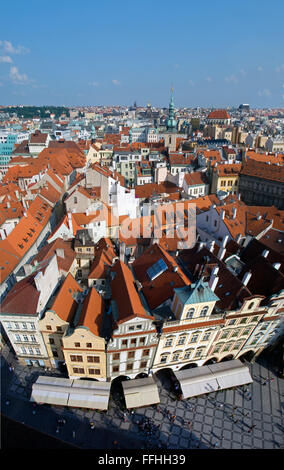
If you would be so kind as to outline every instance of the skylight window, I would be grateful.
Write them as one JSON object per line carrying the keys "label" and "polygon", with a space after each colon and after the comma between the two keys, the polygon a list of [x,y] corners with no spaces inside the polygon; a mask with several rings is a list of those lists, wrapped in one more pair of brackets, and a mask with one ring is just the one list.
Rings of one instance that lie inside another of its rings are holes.
{"label": "skylight window", "polygon": [[166,264],[163,259],[160,259],[147,270],[147,273],[151,281],[152,281],[168,269],[167,265]]}

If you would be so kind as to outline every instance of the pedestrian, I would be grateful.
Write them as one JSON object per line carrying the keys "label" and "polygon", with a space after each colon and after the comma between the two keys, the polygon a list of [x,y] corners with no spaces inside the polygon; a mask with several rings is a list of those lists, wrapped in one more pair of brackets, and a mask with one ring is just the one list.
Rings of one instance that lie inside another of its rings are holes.
{"label": "pedestrian", "polygon": [[96,427],[95,426],[94,422],[90,422],[90,426],[92,430]]}
{"label": "pedestrian", "polygon": [[76,434],[74,430],[72,432],[72,437],[75,439]]}
{"label": "pedestrian", "polygon": [[252,425],[253,426],[250,426],[248,431],[250,434],[255,427],[256,427],[256,425]]}

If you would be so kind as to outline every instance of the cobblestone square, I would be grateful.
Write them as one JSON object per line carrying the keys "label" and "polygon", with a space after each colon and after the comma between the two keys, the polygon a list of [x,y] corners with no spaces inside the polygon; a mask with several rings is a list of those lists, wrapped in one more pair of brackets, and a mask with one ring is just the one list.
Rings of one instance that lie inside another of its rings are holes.
{"label": "cobblestone square", "polygon": [[[169,397],[168,393],[157,379],[161,402],[159,406],[160,412],[154,407],[145,407],[138,409],[133,413],[127,412],[127,421],[123,421],[123,414],[114,401],[110,399],[108,412],[102,413],[92,410],[50,406],[37,406],[36,416],[32,414],[32,405],[29,400],[32,386],[38,375],[44,375],[44,370],[20,366],[9,351],[4,350],[1,358],[2,384],[1,402],[3,413],[40,430],[56,437],[56,420],[64,415],[66,422],[65,427],[60,430],[60,438],[84,448],[111,448],[113,440],[125,442],[124,448],[141,447],[147,441],[147,437],[137,424],[144,418],[148,418],[159,427],[157,433],[150,438],[152,448],[157,448],[158,444],[172,449],[209,448],[238,449],[278,449],[284,447],[283,429],[283,408],[284,380],[275,375],[266,357],[248,365],[254,378],[251,400],[246,399],[239,388],[210,394],[204,397],[194,397],[188,400],[177,401]],[[264,386],[258,377],[274,377],[274,381]],[[171,423],[165,413],[167,409],[171,416],[176,415],[175,422]],[[9,372],[6,360],[14,365],[14,373]],[[45,373],[54,376],[61,376],[59,370]],[[92,420],[95,424],[95,429],[91,430],[89,424]],[[7,398],[12,402],[10,406],[5,405]],[[191,430],[187,421],[193,422]],[[248,428],[255,425],[250,434]]]}

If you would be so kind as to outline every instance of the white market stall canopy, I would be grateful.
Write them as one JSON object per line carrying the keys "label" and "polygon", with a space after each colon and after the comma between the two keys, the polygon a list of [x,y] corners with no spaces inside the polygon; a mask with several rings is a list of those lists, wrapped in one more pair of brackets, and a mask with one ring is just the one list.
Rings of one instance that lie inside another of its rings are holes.
{"label": "white market stall canopy", "polygon": [[218,390],[218,383],[216,379],[210,370],[208,366],[201,366],[203,367],[198,367],[175,372],[176,377],[180,383],[181,388],[184,398],[200,395]]}
{"label": "white market stall canopy", "polygon": [[60,378],[41,376],[37,380],[32,387],[32,392],[30,400],[40,403],[46,403],[56,405],[106,410],[108,408],[108,404],[110,391],[110,383],[84,380],[75,380]]}
{"label": "white market stall canopy", "polygon": [[220,389],[228,388],[238,386],[254,382],[250,374],[249,369],[247,366],[243,364],[239,359],[214,364],[208,366],[211,371],[217,379]]}
{"label": "white market stall canopy", "polygon": [[149,377],[141,379],[133,379],[123,382],[122,383],[125,399],[127,409],[128,408],[135,408],[160,403],[158,388],[156,383],[153,377]]}
{"label": "white market stall canopy", "polygon": [[244,385],[253,381],[250,374],[248,367],[244,365],[239,359],[236,360],[228,361],[205,366],[198,367],[175,372],[175,376],[179,380],[183,395],[184,398],[187,398],[227,388]]}

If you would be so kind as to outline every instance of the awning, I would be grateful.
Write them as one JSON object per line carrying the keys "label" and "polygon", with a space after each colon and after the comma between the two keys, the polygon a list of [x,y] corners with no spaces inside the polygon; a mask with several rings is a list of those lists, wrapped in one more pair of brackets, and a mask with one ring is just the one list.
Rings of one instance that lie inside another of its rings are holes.
{"label": "awning", "polygon": [[104,382],[94,382],[81,380],[79,381],[74,381],[70,391],[68,402],[68,406],[87,408],[94,409],[107,410],[108,406],[109,399],[110,389],[111,384]]}
{"label": "awning", "polygon": [[67,405],[69,393],[69,388],[67,388],[56,386],[43,384],[39,384],[35,383],[37,384],[33,384],[32,392],[31,401],[35,401],[39,403],[44,403],[64,406]]}
{"label": "awning", "polygon": [[203,366],[201,367],[197,367],[175,372],[175,377],[179,380],[181,388],[183,394],[183,398],[187,398],[212,392],[218,390],[218,384],[216,378],[212,374],[208,366]]}
{"label": "awning", "polygon": [[187,398],[223,389],[239,386],[253,382],[251,375],[247,366],[243,364],[240,360],[236,359],[236,360],[227,361],[210,365],[192,368],[176,372],[175,373],[176,378],[179,380],[183,395],[183,398]]}
{"label": "awning", "polygon": [[73,380],[62,378],[57,378],[45,376],[40,376],[32,387],[32,392],[30,400],[40,403],[46,403],[56,405],[71,406],[85,408],[106,410],[108,408],[108,404],[110,391],[110,383],[94,381],[80,380]]}
{"label": "awning", "polygon": [[160,400],[157,385],[153,377],[149,377],[141,379],[133,379],[123,382],[122,383],[125,399],[126,404],[126,408],[135,408],[160,403]]}
{"label": "awning", "polygon": [[249,368],[245,365],[239,360],[226,361],[226,362],[217,363],[208,366],[218,382],[220,389],[228,388],[232,387],[239,386],[253,382],[252,378],[249,371]]}

